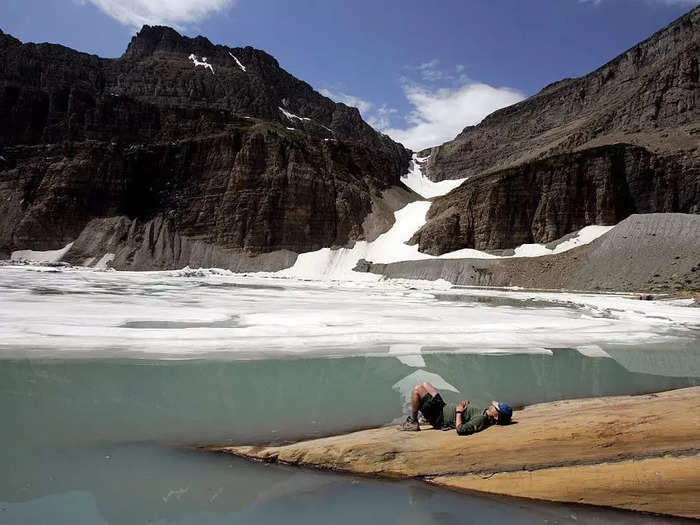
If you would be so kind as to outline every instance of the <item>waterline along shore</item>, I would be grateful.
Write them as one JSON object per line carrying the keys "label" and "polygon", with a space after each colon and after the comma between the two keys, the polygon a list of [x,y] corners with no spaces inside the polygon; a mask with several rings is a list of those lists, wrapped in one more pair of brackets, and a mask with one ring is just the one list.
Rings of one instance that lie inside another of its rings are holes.
{"label": "waterline along shore", "polygon": [[202,451],[230,454],[254,460],[389,478],[413,478],[450,489],[474,491],[552,501],[578,503],[694,518],[700,518],[700,458],[698,452],[700,429],[700,386],[653,394],[565,400],[533,405],[514,412],[514,424],[505,427],[495,426],[472,436],[460,437],[453,431],[439,431],[425,425],[420,432],[401,432],[393,425],[279,446],[201,446]]}

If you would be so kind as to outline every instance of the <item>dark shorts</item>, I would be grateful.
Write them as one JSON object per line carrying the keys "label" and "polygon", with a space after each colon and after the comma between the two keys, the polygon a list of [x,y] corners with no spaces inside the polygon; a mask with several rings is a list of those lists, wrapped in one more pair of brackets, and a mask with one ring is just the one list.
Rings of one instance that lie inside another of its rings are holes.
{"label": "dark shorts", "polygon": [[445,405],[445,403],[438,392],[434,397],[428,393],[421,398],[419,409],[427,421],[435,428],[441,428],[443,423],[443,413],[442,409]]}

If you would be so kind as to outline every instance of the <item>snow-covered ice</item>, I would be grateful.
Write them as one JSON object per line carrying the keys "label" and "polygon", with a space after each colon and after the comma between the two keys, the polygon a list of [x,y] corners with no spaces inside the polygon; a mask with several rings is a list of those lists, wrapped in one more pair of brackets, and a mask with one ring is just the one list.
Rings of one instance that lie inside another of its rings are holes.
{"label": "snow-covered ice", "polygon": [[61,249],[55,250],[40,251],[30,250],[19,250],[11,252],[11,261],[25,261],[43,263],[51,263],[59,261],[70,249],[74,243],[71,242]]}
{"label": "snow-covered ice", "polygon": [[203,66],[204,68],[208,68],[214,75],[214,70],[212,65],[211,64],[207,62],[207,58],[206,57],[202,57],[201,61],[197,59],[197,58],[194,54],[190,54],[188,58],[188,59],[192,61],[195,67],[199,66]]}
{"label": "snow-covered ice", "polygon": [[611,356],[606,352],[596,345],[584,345],[576,348],[577,351],[583,355],[589,357],[599,357],[610,358]]}
{"label": "snow-covered ice", "polygon": [[558,244],[552,249],[547,248],[544,244],[524,244],[514,249],[514,257],[536,257],[560,253],[589,243],[611,230],[614,226],[591,225],[583,228],[570,238]]}
{"label": "snow-covered ice", "polygon": [[432,181],[423,175],[420,163],[425,161],[429,157],[421,158],[414,153],[409,169],[408,173],[401,178],[401,182],[408,187],[426,199],[447,194],[455,188],[461,185],[467,178],[437,182]]}
{"label": "snow-covered ice", "polygon": [[553,348],[579,348],[583,353],[596,346],[610,354],[608,346],[687,345],[698,340],[700,309],[662,301],[638,301],[618,295],[531,292],[456,288],[444,282],[394,281],[337,284],[237,275],[226,271],[194,270],[159,272],[108,272],[85,269],[0,265],[0,354],[27,353],[31,355],[153,355],[182,358],[213,354],[234,358],[249,358],[289,354],[348,355],[371,354],[396,355],[420,367],[420,356],[437,351],[465,353],[548,353]]}
{"label": "snow-covered ice", "polygon": [[246,68],[245,67],[239,60],[239,59],[230,52],[227,53],[234,59],[234,60],[240,69],[244,72],[246,72]]}

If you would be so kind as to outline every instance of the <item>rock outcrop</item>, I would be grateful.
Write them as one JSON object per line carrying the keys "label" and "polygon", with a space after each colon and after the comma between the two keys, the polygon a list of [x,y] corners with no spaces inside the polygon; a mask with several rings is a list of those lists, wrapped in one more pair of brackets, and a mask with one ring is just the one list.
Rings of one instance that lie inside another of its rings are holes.
{"label": "rock outcrop", "polygon": [[439,259],[378,264],[364,263],[362,270],[380,274],[388,278],[422,279],[431,280],[443,279],[458,285],[540,288],[549,289],[664,292],[700,291],[700,214],[656,214],[632,215],[605,234],[590,243],[565,252],[546,256],[492,259]]}
{"label": "rock outcrop", "polygon": [[626,143],[643,147],[657,154],[683,151],[697,159],[699,155],[700,115],[700,6],[686,14],[652,36],[588,75],[551,84],[535,95],[519,103],[497,111],[487,117],[478,125],[465,128],[454,140],[423,152],[421,156],[431,155],[426,164],[428,177],[435,181],[468,177],[513,166],[532,160],[607,144]]}
{"label": "rock outcrop", "polygon": [[[259,50],[212,45],[205,37],[185,38],[170,28],[144,26],[120,59],[105,59],[52,44],[25,44],[0,32],[0,226],[0,256],[21,248],[52,250],[76,239],[93,219],[115,218],[100,225],[119,224],[118,216],[139,223],[166,224],[170,233],[204,251],[233,257],[225,267],[237,267],[236,257],[249,258],[280,251],[302,252],[329,246],[342,246],[367,237],[363,224],[386,190],[396,186],[409,163],[409,152],[363,122],[357,109],[333,102],[283,70],[274,58]],[[138,268],[149,267],[145,257]],[[134,237],[123,246],[140,242]],[[83,253],[86,258],[103,254]]]}
{"label": "rock outcrop", "polygon": [[454,432],[437,431],[425,426],[420,432],[400,432],[393,426],[279,446],[218,446],[202,447],[207,451],[232,454],[256,460],[394,478],[416,478],[445,487],[540,499],[608,506],[696,518],[700,517],[700,477],[696,417],[687,417],[700,409],[700,386],[657,394],[562,401],[530,406],[514,413],[516,424],[503,427],[495,426],[472,436],[459,436]]}
{"label": "rock outcrop", "polygon": [[421,252],[438,255],[464,248],[487,250],[507,249],[526,243],[547,243],[589,225],[614,225],[632,214],[673,212],[684,213],[700,213],[700,164],[681,156],[658,156],[643,148],[626,144],[617,144],[558,155],[470,179],[448,194],[435,199],[428,213],[426,224],[412,236],[410,244],[418,244]]}

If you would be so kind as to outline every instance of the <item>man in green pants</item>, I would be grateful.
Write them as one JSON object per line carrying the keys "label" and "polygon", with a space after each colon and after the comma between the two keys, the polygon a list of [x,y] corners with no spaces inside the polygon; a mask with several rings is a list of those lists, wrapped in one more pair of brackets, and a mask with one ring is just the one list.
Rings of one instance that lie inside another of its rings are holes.
{"label": "man in green pants", "polygon": [[411,398],[411,413],[399,429],[405,431],[419,431],[418,416],[419,410],[425,418],[434,428],[450,429],[455,428],[458,435],[469,435],[480,431],[494,424],[509,424],[512,416],[512,408],[507,404],[494,401],[487,407],[477,407],[471,406],[469,401],[463,401],[457,404],[446,404],[432,384],[426,382],[415,386],[412,391]]}

